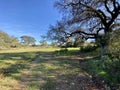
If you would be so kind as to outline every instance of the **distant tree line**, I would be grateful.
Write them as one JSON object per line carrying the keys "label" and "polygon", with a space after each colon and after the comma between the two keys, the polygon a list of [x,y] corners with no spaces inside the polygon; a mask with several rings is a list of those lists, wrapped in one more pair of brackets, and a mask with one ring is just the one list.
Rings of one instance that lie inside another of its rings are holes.
{"label": "distant tree line", "polygon": [[35,38],[31,36],[27,36],[25,35],[20,37],[21,39],[21,43],[22,45],[31,46],[35,45],[36,40],[35,39]]}
{"label": "distant tree line", "polygon": [[34,37],[26,35],[24,35],[19,38],[12,36],[11,36],[5,32],[4,33],[1,29],[0,31],[0,49],[16,48],[21,47],[32,46],[37,47],[35,46],[47,47],[52,46],[53,47],[57,47],[58,45],[58,43],[54,42],[52,42],[48,44],[48,39],[47,41],[46,37],[42,36],[40,36],[40,40],[38,44],[36,44],[36,41]]}
{"label": "distant tree line", "polygon": [[14,47],[19,47],[20,45],[20,44],[17,38],[13,36],[10,36],[6,33],[0,30],[0,49],[2,49]]}
{"label": "distant tree line", "polygon": [[20,37],[20,41],[17,37],[11,36],[10,35],[6,33],[1,30],[0,31],[0,49],[2,49],[15,48],[25,46],[31,46],[35,45],[36,39],[35,41],[34,37],[30,36],[26,36],[26,35]]}

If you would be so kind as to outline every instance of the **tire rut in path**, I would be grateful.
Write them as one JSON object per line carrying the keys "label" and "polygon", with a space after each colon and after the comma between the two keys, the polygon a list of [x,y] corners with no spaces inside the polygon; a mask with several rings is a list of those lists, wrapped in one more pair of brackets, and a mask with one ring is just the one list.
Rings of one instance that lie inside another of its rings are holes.
{"label": "tire rut in path", "polygon": [[[38,78],[35,78],[34,75],[32,75],[31,71],[34,71],[32,69],[36,66],[38,61],[40,60],[40,56],[38,54],[32,61],[29,65],[30,66],[26,69],[22,71],[22,75],[20,85],[17,90],[28,90],[27,87],[28,89],[28,85],[30,85],[31,81],[38,82]],[[39,89],[38,88],[38,90],[39,90]]]}

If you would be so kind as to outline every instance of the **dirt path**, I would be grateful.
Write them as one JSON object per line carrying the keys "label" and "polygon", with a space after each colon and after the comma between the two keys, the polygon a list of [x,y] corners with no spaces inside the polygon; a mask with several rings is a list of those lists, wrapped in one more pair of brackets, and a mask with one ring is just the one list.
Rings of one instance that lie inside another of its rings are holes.
{"label": "dirt path", "polygon": [[[21,84],[19,88],[16,90],[105,90],[100,87],[96,86],[89,75],[80,69],[79,65],[79,61],[74,59],[73,57],[56,57],[52,54],[54,53],[44,53],[44,54],[37,56],[30,64],[28,68],[22,71],[23,74],[21,78]],[[72,63],[71,61],[72,60]],[[74,63],[73,61],[74,60]]]}
{"label": "dirt path", "polygon": [[[34,81],[37,83],[38,79],[39,78],[34,77],[34,75],[32,75],[33,70],[31,70],[35,68],[34,67],[38,64],[36,63],[40,60],[40,56],[36,56],[36,58],[34,58],[34,60],[30,63],[28,68],[22,71],[22,75],[20,85],[18,88],[18,90],[29,90],[28,84],[29,86],[31,82]],[[36,73],[37,73],[37,72],[36,71]],[[39,89],[38,88],[38,90],[39,90]]]}

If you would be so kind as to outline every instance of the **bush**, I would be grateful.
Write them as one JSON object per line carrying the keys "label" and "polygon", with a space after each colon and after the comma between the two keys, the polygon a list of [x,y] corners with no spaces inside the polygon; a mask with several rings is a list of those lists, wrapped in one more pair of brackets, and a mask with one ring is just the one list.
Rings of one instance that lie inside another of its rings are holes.
{"label": "bush", "polygon": [[65,54],[67,54],[68,50],[67,48],[63,49],[63,47],[61,50],[54,52],[58,55]]}
{"label": "bush", "polygon": [[82,66],[83,69],[88,73],[94,77],[100,78],[102,82],[103,80],[109,87],[110,85],[111,90],[116,90],[120,88],[120,59],[112,58],[109,57],[109,56],[105,56],[101,58],[101,59],[100,61],[97,57],[95,60],[89,60],[85,62],[84,63]]}
{"label": "bush", "polygon": [[109,56],[109,57],[114,58],[120,59],[120,30],[116,30],[118,31],[114,31],[113,36],[110,41],[108,47],[108,51],[107,52]]}
{"label": "bush", "polygon": [[80,48],[81,52],[90,52],[95,50],[99,47],[97,46],[92,46],[88,45],[90,46],[81,46]]}
{"label": "bush", "polygon": [[107,56],[103,56],[105,57],[102,57],[102,61],[100,69],[101,67],[102,71],[103,69],[105,73],[106,72],[107,75],[103,77],[105,78],[103,79],[106,79],[106,83],[107,83],[112,86],[118,86],[120,83],[120,60],[116,58],[111,58]]}

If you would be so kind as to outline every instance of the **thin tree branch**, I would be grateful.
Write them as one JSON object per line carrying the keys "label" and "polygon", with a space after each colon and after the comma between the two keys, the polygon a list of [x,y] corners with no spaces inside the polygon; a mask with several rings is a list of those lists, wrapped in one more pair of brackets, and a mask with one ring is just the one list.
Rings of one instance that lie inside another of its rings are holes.
{"label": "thin tree branch", "polygon": [[69,35],[72,36],[74,34],[83,34],[93,36],[97,34],[93,33],[87,33],[83,31],[76,31],[74,32],[73,32]]}
{"label": "thin tree branch", "polygon": [[105,4],[104,2],[105,6],[105,9],[106,7],[107,12],[111,14],[112,17],[113,14],[112,10],[111,12],[108,6],[107,5],[108,0],[105,0]]}

